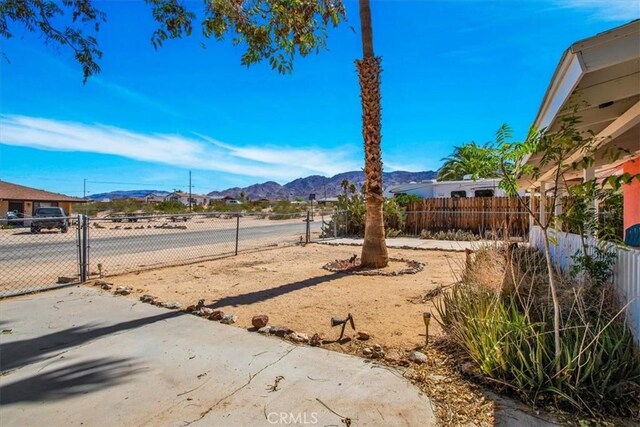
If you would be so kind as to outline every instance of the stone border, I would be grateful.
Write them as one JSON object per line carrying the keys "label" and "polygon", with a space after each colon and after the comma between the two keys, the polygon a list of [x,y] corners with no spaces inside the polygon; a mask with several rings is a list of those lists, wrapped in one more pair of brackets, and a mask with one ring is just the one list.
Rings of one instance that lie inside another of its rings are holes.
{"label": "stone border", "polygon": [[395,276],[409,274],[415,274],[423,270],[425,266],[424,263],[413,260],[402,258],[389,258],[389,261],[399,262],[403,262],[407,264],[407,268],[394,271],[382,271],[374,269],[359,270],[359,263],[350,268],[345,269],[336,266],[336,264],[346,261],[347,260],[336,260],[325,264],[322,268],[331,272],[349,274],[367,276]]}

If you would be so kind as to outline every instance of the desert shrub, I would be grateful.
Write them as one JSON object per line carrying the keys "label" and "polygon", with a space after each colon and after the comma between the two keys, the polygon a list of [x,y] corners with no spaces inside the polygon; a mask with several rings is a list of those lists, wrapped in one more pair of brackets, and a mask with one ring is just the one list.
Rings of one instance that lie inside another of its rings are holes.
{"label": "desert shrub", "polygon": [[[508,388],[530,403],[546,402],[575,408],[591,415],[607,413],[629,416],[640,403],[640,360],[630,330],[621,317],[611,287],[591,284],[578,287],[565,278],[559,281],[559,294],[562,310],[560,373],[556,373],[552,323],[553,309],[544,272],[544,262],[535,251],[528,249],[508,249],[493,247],[476,254],[470,263],[472,270],[463,274],[461,283],[443,293],[436,306],[444,330],[465,352],[473,361],[480,374]],[[502,265],[497,270],[503,277],[492,284],[481,283],[482,266],[495,269],[496,262]]]}
{"label": "desert shrub", "polygon": [[[323,237],[334,235],[334,229],[337,233],[337,236],[363,236],[365,227],[366,205],[365,195],[363,191],[357,192],[354,185],[347,185],[350,190],[345,190],[343,194],[338,196],[337,212],[328,223],[323,225],[322,232]],[[397,203],[395,199],[385,199],[383,206],[383,214],[385,230],[387,237],[394,237],[400,234],[404,227],[405,221],[405,216],[404,209]]]}
{"label": "desert shrub", "polygon": [[158,212],[170,214],[177,213],[183,213],[188,211],[188,206],[185,206],[182,202],[175,200],[170,201],[164,201],[156,204],[154,209]]}
{"label": "desert shrub", "polygon": [[409,205],[420,202],[424,199],[416,195],[410,194],[399,194],[395,196],[396,203],[400,206],[404,208],[408,207]]}
{"label": "desert shrub", "polygon": [[429,230],[423,229],[420,234],[420,239],[446,240],[457,241],[476,241],[481,239],[481,236],[475,234],[471,232],[462,230],[453,230],[439,231],[433,232]]}

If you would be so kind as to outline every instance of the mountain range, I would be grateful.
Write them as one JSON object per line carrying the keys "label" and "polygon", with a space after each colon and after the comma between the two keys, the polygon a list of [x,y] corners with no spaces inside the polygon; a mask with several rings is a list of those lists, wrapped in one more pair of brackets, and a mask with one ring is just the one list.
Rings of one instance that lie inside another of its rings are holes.
{"label": "mountain range", "polygon": [[[207,194],[214,197],[222,197],[227,196],[238,198],[242,193],[251,200],[265,199],[274,200],[288,199],[292,200],[298,197],[306,199],[314,192],[317,199],[335,196],[342,193],[342,183],[345,179],[360,189],[364,182],[364,173],[360,171],[352,171],[338,174],[331,177],[327,177],[316,175],[296,179],[283,185],[273,181],[255,184],[245,187],[235,187],[220,191],[213,191]],[[384,188],[398,184],[435,179],[437,174],[435,171],[411,172],[401,171],[383,172]],[[150,193],[169,194],[165,191],[147,190],[132,190],[130,191],[117,191],[91,195],[87,197],[94,200],[134,197],[143,197]]]}
{"label": "mountain range", "polygon": [[[364,182],[364,174],[361,170],[342,173],[329,177],[315,175],[297,179],[283,185],[270,181],[241,188],[237,187],[231,188],[221,191],[213,191],[207,194],[214,197],[229,196],[237,198],[242,193],[251,200],[264,199],[274,200],[279,199],[287,199],[292,200],[298,197],[306,199],[314,192],[317,199],[335,196],[342,193],[342,181],[345,179],[354,184],[359,190]],[[437,172],[433,171],[413,172],[396,171],[383,173],[384,188],[402,183],[417,182],[436,178]]]}

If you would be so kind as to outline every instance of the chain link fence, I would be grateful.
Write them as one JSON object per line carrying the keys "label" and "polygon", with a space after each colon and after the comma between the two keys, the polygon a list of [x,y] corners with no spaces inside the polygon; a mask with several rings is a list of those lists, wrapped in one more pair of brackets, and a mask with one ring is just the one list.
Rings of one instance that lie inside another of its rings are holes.
{"label": "chain link fence", "polygon": [[[100,218],[89,218],[82,216],[63,218],[67,226],[49,229],[45,226],[33,228],[33,219],[15,220],[0,220],[0,297],[22,294],[82,282],[88,279],[232,256],[242,252],[292,245],[332,238],[362,236],[364,232],[364,216],[344,211],[317,211],[287,214],[267,213],[244,214],[224,213],[208,213],[165,215],[135,215]],[[476,212],[420,211],[404,213],[402,218],[387,226],[387,237],[406,236],[433,238],[450,238],[442,233],[460,230],[458,238],[471,238],[475,236],[484,238],[525,237],[528,232],[528,216],[521,212],[480,211]],[[41,225],[46,225],[49,219],[38,219]]]}
{"label": "chain link fence", "polygon": [[321,221],[316,221],[311,213],[303,212],[290,214],[239,214],[217,213],[167,215],[135,215],[106,218],[89,218],[81,216],[66,218],[68,228],[66,234],[57,229],[33,232],[28,221],[18,224],[3,219],[0,226],[0,297],[22,294],[81,282],[87,279],[162,267],[178,265],[236,255],[241,252],[298,244],[315,240],[320,235]]}

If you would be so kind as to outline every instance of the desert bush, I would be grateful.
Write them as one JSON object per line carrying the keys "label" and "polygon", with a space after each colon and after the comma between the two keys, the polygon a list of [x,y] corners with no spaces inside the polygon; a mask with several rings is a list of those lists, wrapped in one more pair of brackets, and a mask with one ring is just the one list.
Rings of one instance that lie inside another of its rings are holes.
{"label": "desert bush", "polygon": [[446,240],[457,241],[476,241],[481,239],[481,236],[475,234],[471,232],[462,230],[450,230],[433,232],[429,230],[423,229],[420,234],[420,239]]}
{"label": "desert bush", "polygon": [[[355,186],[347,184],[343,194],[338,196],[337,212],[328,223],[324,224],[322,231],[323,237],[334,235],[334,226],[338,236],[363,236],[365,227],[365,218],[367,206],[363,189],[357,193]],[[397,203],[395,199],[385,199],[383,206],[383,213],[385,230],[387,237],[394,237],[400,234],[404,227],[405,221],[405,213],[403,208]],[[346,188],[351,188],[348,192]]]}
{"label": "desert bush", "polygon": [[417,203],[422,201],[423,199],[420,197],[416,195],[410,194],[399,194],[395,196],[396,203],[400,206],[404,208],[405,208],[414,203]]}
{"label": "desert bush", "polygon": [[[528,249],[505,249],[498,246],[484,249],[475,255],[459,284],[443,294],[436,305],[444,330],[472,359],[480,374],[496,383],[507,387],[533,405],[543,402],[553,403],[561,407],[573,407],[590,415],[609,413],[625,416],[632,415],[633,407],[640,405],[640,359],[629,328],[624,322],[611,288],[603,285],[589,284],[578,287],[565,277],[558,281],[562,311],[560,371],[556,372],[556,360],[552,325],[553,307],[549,295],[544,260],[539,253]],[[500,263],[501,279],[490,283],[482,282],[483,268],[496,271],[495,263]]]}
{"label": "desert bush", "polygon": [[188,211],[188,207],[179,201],[175,200],[171,201],[165,201],[155,204],[155,211],[168,214],[183,213]]}

